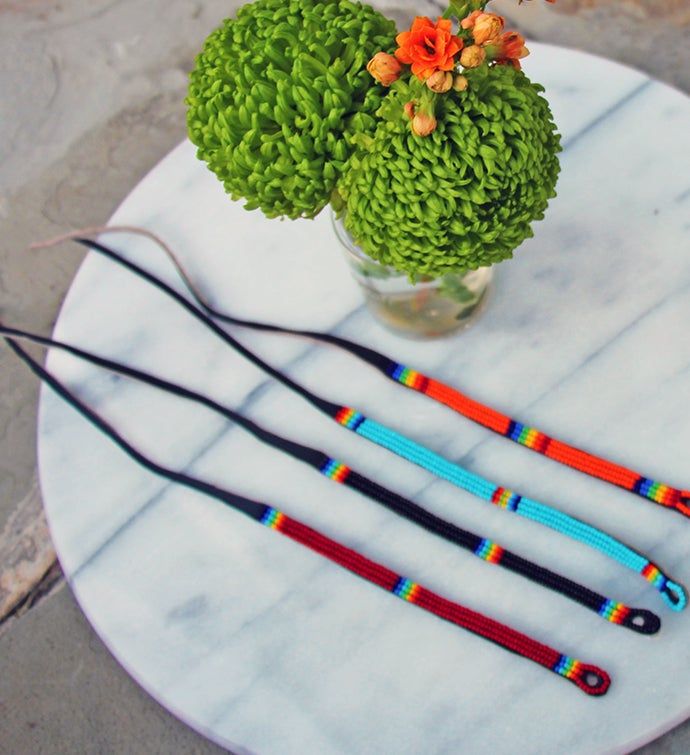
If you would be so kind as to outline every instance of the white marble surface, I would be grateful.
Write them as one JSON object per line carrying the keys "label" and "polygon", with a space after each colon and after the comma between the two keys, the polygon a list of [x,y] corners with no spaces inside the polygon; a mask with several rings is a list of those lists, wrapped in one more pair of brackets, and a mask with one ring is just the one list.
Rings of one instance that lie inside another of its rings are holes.
{"label": "white marble surface", "polygon": [[[213,501],[166,484],[139,468],[47,391],[41,396],[40,471],[48,518],[63,566],[86,615],[123,665],[158,700],[201,732],[236,751],[259,753],[510,753],[518,741],[531,753],[620,751],[649,739],[690,715],[688,615],[672,615],[638,577],[580,545],[488,506],[338,427],[247,365],[172,304],[109,263],[90,254],[69,293],[56,328],[56,335],[185,382],[239,408],[271,428],[320,447],[431,509],[617,599],[661,613],[664,626],[656,638],[645,638],[600,621],[591,613],[514,575],[487,565],[248,438],[245,433],[196,408],[52,353],[49,366],[157,458],[273,504],[424,584],[611,672],[615,683],[605,699],[590,699],[556,676],[389,596]],[[326,215],[311,223],[270,222],[231,203],[184,143],[134,190],[112,220],[145,225],[169,240],[216,302],[239,314],[333,330],[368,343],[534,425],[677,485],[688,485],[687,450],[690,446],[690,246],[689,103],[682,95],[631,70],[581,54],[533,44],[527,71],[544,84],[565,139],[558,198],[515,260],[501,266],[493,300],[473,329],[453,339],[421,344],[393,337],[371,321],[347,275]],[[683,583],[690,584],[690,527],[681,518],[512,445],[326,348],[245,333],[242,338],[328,398],[352,404],[478,472],[598,524],[649,555]],[[149,243],[123,236],[117,247],[173,282],[172,270]]]}

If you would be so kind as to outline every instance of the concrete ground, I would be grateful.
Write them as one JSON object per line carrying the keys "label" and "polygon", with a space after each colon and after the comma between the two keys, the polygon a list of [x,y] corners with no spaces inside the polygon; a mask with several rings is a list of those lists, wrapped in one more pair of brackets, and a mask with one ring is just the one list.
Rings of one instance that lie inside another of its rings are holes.
{"label": "concrete ground", "polygon": [[[187,73],[206,34],[239,4],[236,0],[53,0],[0,0],[0,318],[40,331],[49,331],[82,255],[74,249],[57,253],[26,251],[29,243],[75,227],[103,223],[138,180],[185,135],[183,100]],[[83,618],[61,576],[43,516],[36,476],[35,441],[37,385],[3,347],[0,351],[0,753],[207,753],[220,752],[158,706],[120,669]],[[690,7],[687,0],[558,0],[554,7],[537,0],[518,6],[516,0],[495,0],[493,9],[504,14],[529,37],[584,49],[631,64],[690,93]],[[639,752],[646,753],[690,753],[689,722]],[[379,5],[399,18],[414,5],[384,0]],[[416,12],[433,13],[433,2],[418,2]]]}

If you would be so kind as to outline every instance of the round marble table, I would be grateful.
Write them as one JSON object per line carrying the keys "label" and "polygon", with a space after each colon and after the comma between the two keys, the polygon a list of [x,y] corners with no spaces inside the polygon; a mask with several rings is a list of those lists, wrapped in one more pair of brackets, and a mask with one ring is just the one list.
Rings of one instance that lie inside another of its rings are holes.
{"label": "round marble table", "polygon": [[[86,615],[123,666],[163,705],[206,736],[240,753],[512,753],[518,741],[530,753],[619,751],[643,743],[690,715],[690,617],[665,610],[657,594],[610,560],[551,532],[488,506],[338,427],[238,358],[173,304],[104,259],[87,256],[55,326],[57,336],[202,389],[273,429],[326,450],[428,508],[622,601],[661,613],[661,634],[649,639],[608,624],[556,595],[474,558],[253,440],[209,412],[53,353],[48,364],[137,443],[161,460],[273,504],[440,592],[610,671],[615,682],[605,699],[591,699],[552,674],[407,605],[209,499],[163,482],[137,466],[47,390],[41,394],[40,474],[51,530],[67,577]],[[169,240],[206,294],[233,313],[332,331],[361,340],[545,430],[676,485],[689,483],[690,413],[690,178],[690,103],[682,95],[629,69],[587,55],[535,44],[526,70],[544,85],[565,140],[559,194],[533,238],[499,271],[492,301],[471,330],[450,339],[420,344],[387,333],[370,319],[341,260],[326,212],[314,222],[270,222],[231,203],[186,142],[173,151],[127,198],[111,222],[144,225]],[[302,341],[245,332],[240,337],[331,400],[349,403],[490,478],[591,521],[645,552],[679,580],[690,585],[690,524],[680,517],[516,447],[334,351]],[[110,237],[116,247],[179,286],[171,267],[151,243],[133,236]]]}

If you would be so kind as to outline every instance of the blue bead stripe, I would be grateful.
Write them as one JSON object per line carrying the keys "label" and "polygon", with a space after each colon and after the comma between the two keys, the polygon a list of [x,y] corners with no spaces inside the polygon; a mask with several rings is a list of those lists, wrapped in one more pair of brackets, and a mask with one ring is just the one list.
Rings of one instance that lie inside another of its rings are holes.
{"label": "blue bead stripe", "polygon": [[323,466],[320,471],[327,476],[331,474],[338,465],[337,461],[333,459],[329,459]]}
{"label": "blue bead stripe", "polygon": [[516,421],[512,421],[511,424],[508,436],[510,439],[517,442],[519,439],[523,429],[524,429],[524,425]]}

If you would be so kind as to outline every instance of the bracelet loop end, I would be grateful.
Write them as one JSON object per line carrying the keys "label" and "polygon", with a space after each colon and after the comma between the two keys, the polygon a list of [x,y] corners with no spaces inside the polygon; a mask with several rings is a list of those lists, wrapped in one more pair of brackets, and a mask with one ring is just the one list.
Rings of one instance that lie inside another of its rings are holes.
{"label": "bracelet loop end", "polygon": [[649,610],[643,609],[632,608],[622,623],[628,628],[638,633],[646,635],[652,635],[657,633],[661,627],[661,621],[658,615]]}
{"label": "bracelet loop end", "polygon": [[579,674],[571,680],[587,694],[591,696],[602,696],[606,694],[611,684],[611,679],[608,673],[602,669],[596,666],[588,664],[582,664],[579,670]]}
{"label": "bracelet loop end", "polygon": [[685,609],[687,605],[687,595],[683,586],[668,579],[661,592],[662,597],[670,608],[675,611],[681,611]]}

